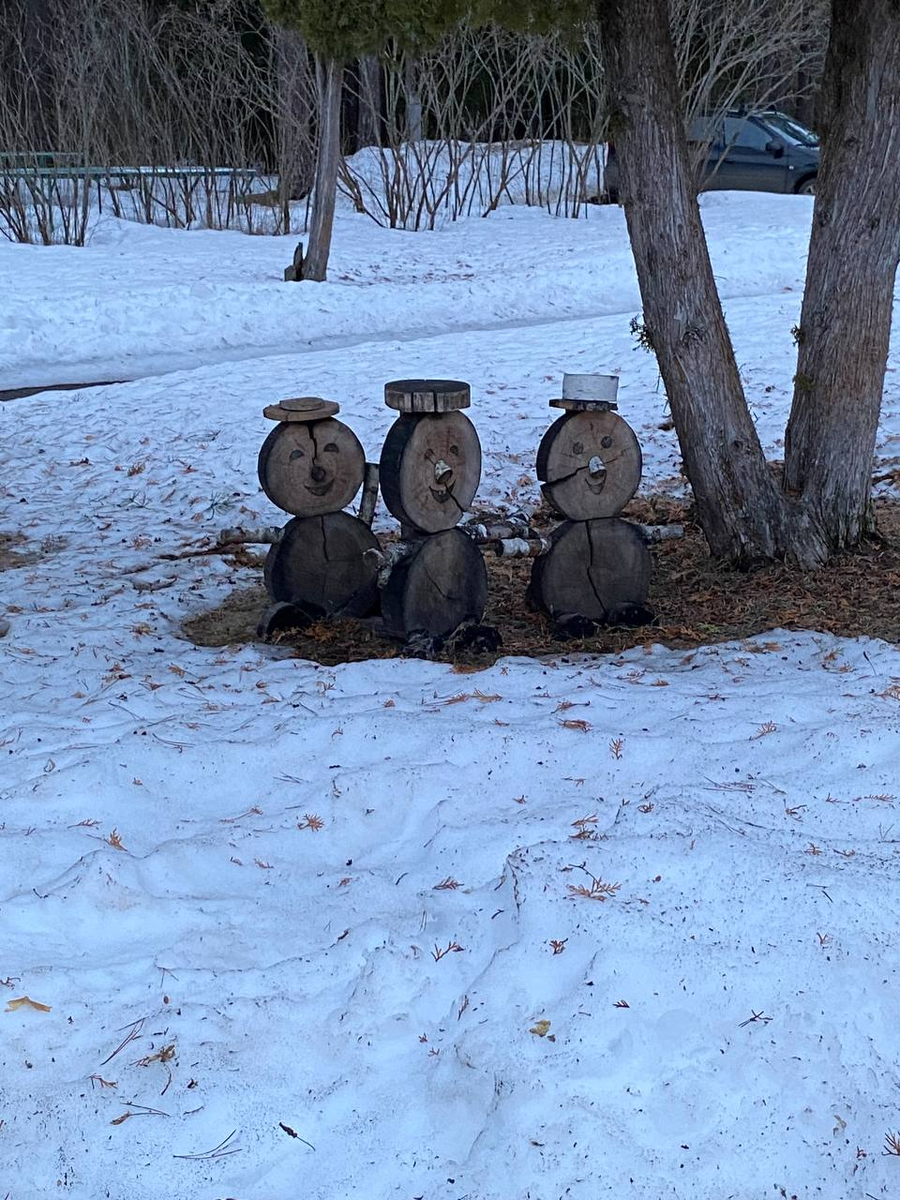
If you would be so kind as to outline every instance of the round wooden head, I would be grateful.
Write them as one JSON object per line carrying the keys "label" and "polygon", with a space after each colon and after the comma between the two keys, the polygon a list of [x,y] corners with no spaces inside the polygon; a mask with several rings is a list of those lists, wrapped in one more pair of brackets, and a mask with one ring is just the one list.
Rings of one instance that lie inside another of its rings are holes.
{"label": "round wooden head", "polygon": [[351,429],[340,421],[327,418],[312,422],[283,422],[276,426],[265,440],[259,454],[258,473],[262,488],[271,501],[289,514],[306,517],[341,511],[353,498],[363,483],[365,456],[361,443]]}
{"label": "round wooden head", "polygon": [[401,416],[390,429],[382,450],[380,472],[382,494],[389,511],[401,522],[429,534],[449,529],[455,526],[474,499],[481,473],[481,447],[473,424],[460,410],[439,414],[413,414]]}
{"label": "round wooden head", "polygon": [[545,497],[560,515],[576,521],[616,516],[635,493],[641,478],[642,460],[640,446],[632,429],[621,417],[610,411],[566,412],[546,432],[538,450],[537,473]]}

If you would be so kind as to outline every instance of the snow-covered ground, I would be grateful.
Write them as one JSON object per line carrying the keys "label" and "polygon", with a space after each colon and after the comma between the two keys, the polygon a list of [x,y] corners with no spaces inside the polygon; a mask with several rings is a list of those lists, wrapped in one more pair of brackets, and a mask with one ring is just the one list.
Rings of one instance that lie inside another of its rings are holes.
{"label": "snow-covered ground", "polygon": [[[260,493],[254,469],[267,401],[309,392],[336,398],[373,458],[391,419],[380,393],[386,379],[421,374],[469,378],[486,462],[480,500],[504,504],[536,495],[532,459],[562,370],[622,372],[621,409],[645,444],[645,490],[678,486],[678,459],[651,358],[634,349],[628,325],[639,304],[620,211],[603,208],[581,223],[510,208],[430,234],[389,233],[360,218],[340,218],[330,284],[286,286],[278,281],[293,243],[219,233],[178,233],[105,222],[86,250],[0,246],[0,386],[141,375],[129,384],[0,404],[0,531],[21,530],[34,560],[0,574],[0,613],[11,621],[0,662],[0,1197],[135,1200],[331,1200],[351,1196],[438,1200],[890,1198],[900,1190],[900,1159],[882,1154],[886,1132],[900,1129],[897,1009],[900,912],[900,652],[885,644],[785,632],[688,654],[657,648],[606,658],[505,659],[477,675],[401,659],[324,668],[261,646],[200,650],[181,636],[181,622],[254,576],[213,558],[161,558],[203,544],[224,525],[283,520]],[[714,260],[749,396],[767,447],[776,455],[786,413],[810,206],[804,198],[711,194],[703,204]],[[895,348],[878,451],[883,462],[897,461],[900,417]]]}

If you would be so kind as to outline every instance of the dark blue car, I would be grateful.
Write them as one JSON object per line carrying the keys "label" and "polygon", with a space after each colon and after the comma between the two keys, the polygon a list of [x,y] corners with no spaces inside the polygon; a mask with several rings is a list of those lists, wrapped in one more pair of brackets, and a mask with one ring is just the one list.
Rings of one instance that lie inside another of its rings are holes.
{"label": "dark blue car", "polygon": [[[714,118],[702,118],[694,122],[688,134],[691,149],[703,153],[703,147],[707,147],[700,180],[701,190],[736,189],[786,193],[811,194],[815,192],[820,153],[818,136],[794,119],[774,110],[749,114],[736,111]],[[611,202],[618,202],[618,173],[614,146],[609,144],[604,178],[607,195]]]}

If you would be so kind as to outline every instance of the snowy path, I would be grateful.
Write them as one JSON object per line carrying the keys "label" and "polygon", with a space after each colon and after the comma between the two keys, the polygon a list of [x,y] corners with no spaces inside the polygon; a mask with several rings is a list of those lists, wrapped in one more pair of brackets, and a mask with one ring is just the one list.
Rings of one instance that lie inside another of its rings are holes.
{"label": "snowy path", "polygon": [[[619,230],[596,223],[594,256],[569,312],[546,283],[534,326],[518,290],[540,248],[577,251],[585,229],[528,215],[429,238],[362,233],[340,253],[384,262],[385,282],[354,315],[361,288],[315,290],[308,352],[246,358],[240,331],[276,311],[252,280],[220,317],[240,359],[84,393],[52,394],[0,406],[0,481],[5,529],[21,530],[31,561],[0,573],[0,610],[12,623],[0,659],[0,1198],[94,1200],[336,1200],[351,1196],[438,1200],[775,1199],[890,1200],[900,1186],[899,1159],[880,1155],[886,1132],[900,1128],[896,1011],[900,901],[900,651],[885,644],[790,633],[685,654],[656,648],[613,658],[502,661],[477,675],[399,659],[324,669],[260,646],[204,651],[183,640],[180,622],[255,576],[211,558],[162,559],[203,542],[225,524],[279,520],[254,478],[265,402],[304,390],[336,397],[373,458],[391,419],[379,396],[386,378],[423,373],[470,378],[486,465],[479,500],[508,504],[536,494],[532,459],[562,370],[621,370],[621,408],[645,444],[645,489],[677,487],[678,457],[650,359],[635,351],[623,312],[630,282]],[[0,302],[4,362],[51,369],[116,355],[217,353],[218,291],[195,304],[196,326],[181,328],[180,290],[243,261],[280,263],[284,250],[260,239],[184,234],[177,257],[153,262],[154,231],[123,231],[104,251],[157,278],[156,299],[117,313],[118,285],[96,274],[102,255],[0,250],[0,276],[27,264],[13,309]],[[728,222],[769,223],[775,198],[722,200],[718,263],[731,262],[730,326],[763,440],[777,454],[790,387],[797,292],[781,292]],[[444,333],[413,337],[416,290],[399,302],[407,246],[415,245],[419,273],[455,271],[466,243],[485,275],[509,258],[506,328],[460,329],[486,315],[451,290]],[[900,395],[891,373],[879,443],[882,463],[898,454]],[[781,236],[780,279],[801,275],[801,223]],[[619,304],[603,316],[587,291],[599,279]],[[315,339],[359,337],[352,347],[320,346]],[[51,1010],[5,1007],[25,995]],[[78,308],[93,288],[99,308]]]}

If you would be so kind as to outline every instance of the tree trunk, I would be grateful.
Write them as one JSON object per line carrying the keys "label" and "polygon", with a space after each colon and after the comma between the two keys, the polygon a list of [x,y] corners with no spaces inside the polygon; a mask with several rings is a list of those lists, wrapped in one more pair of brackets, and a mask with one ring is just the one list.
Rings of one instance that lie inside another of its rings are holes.
{"label": "tree trunk", "polygon": [[410,142],[418,142],[422,140],[423,134],[423,108],[421,94],[418,82],[418,65],[414,59],[406,57],[404,61],[403,77],[406,106],[406,119],[407,137]]}
{"label": "tree trunk", "polygon": [[278,133],[278,168],[282,191],[286,199],[297,200],[304,199],[312,187],[314,171],[311,99],[308,52],[304,41],[295,31],[280,27],[276,33],[276,60],[278,99],[277,105]]}
{"label": "tree trunk", "polygon": [[381,136],[383,103],[382,66],[378,59],[372,55],[359,59],[358,66],[359,91],[358,142],[359,146],[381,145]]}
{"label": "tree trunk", "polygon": [[319,99],[319,132],[316,165],[315,190],[309,229],[309,244],[303,262],[303,280],[325,281],[331,244],[340,154],[340,119],[343,71],[342,64],[334,60],[317,63],[316,69]]}
{"label": "tree trunk", "polygon": [[656,354],[701,524],[713,554],[740,563],[785,556],[806,560],[820,555],[820,548],[804,545],[789,502],[779,492],[763,454],[744,396],[712,271],[689,160],[666,0],[600,0],[595,9],[606,54],[606,78],[612,105],[611,127],[619,165],[619,193],[624,207],[643,303],[646,343]]}
{"label": "tree trunk", "polygon": [[830,549],[838,549],[855,543],[872,528],[871,477],[889,342],[895,277],[900,259],[900,3],[896,0],[832,0],[832,27],[821,93],[824,136],[798,341],[798,367],[786,442],[785,488],[800,498]]}

